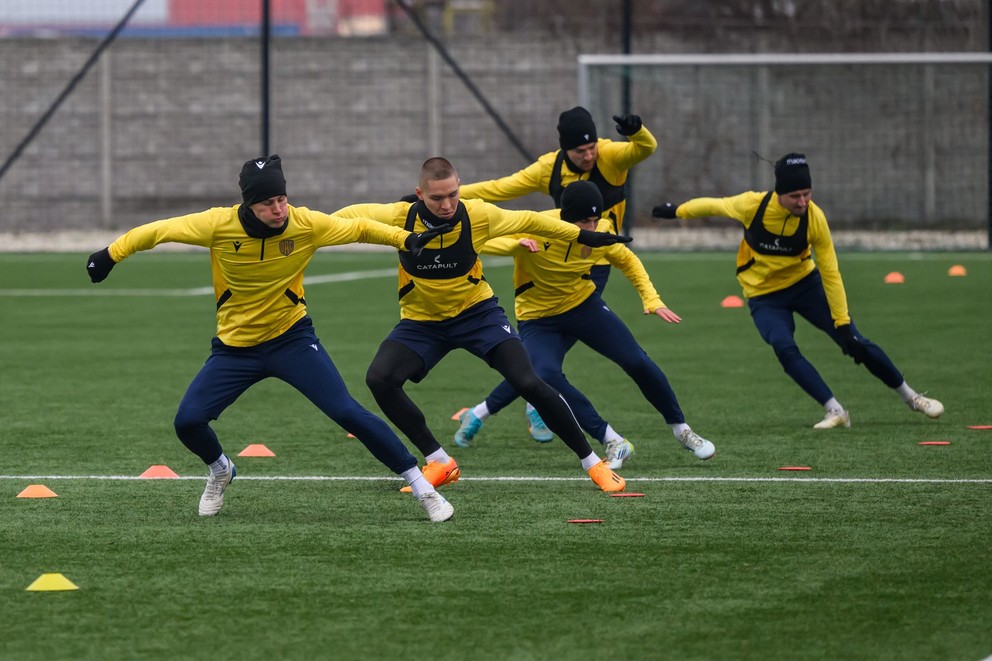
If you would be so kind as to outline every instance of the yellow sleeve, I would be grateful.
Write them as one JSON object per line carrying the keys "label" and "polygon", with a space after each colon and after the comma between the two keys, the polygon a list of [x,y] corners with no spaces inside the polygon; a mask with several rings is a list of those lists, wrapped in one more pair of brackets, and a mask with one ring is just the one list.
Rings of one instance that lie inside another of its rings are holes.
{"label": "yellow sleeve", "polygon": [[133,228],[113,242],[109,247],[110,257],[117,263],[137,252],[151,249],[162,243],[178,243],[206,247],[210,246],[214,228],[229,218],[230,214],[237,211],[232,208],[213,208],[206,211],[157,221]]}
{"label": "yellow sleeve", "polygon": [[495,202],[515,199],[533,193],[548,193],[550,174],[553,165],[555,152],[550,152],[525,168],[513,174],[497,179],[461,185],[460,190],[460,198],[465,199],[479,199],[489,202]]}
{"label": "yellow sleeve", "polygon": [[656,150],[658,145],[655,138],[646,127],[642,127],[638,132],[628,137],[626,141],[603,140],[598,144],[599,156],[597,160],[597,165],[600,171],[609,182],[616,184],[620,184],[626,179],[627,171],[653,154]]}
{"label": "yellow sleeve", "polygon": [[688,200],[679,205],[676,210],[677,217],[687,219],[715,216],[729,218],[737,220],[746,226],[749,225],[765,193],[747,192],[734,196],[721,198],[703,197]]}
{"label": "yellow sleeve", "polygon": [[505,256],[517,254],[527,250],[521,246],[519,242],[522,238],[527,238],[526,235],[514,235],[512,236],[504,236],[491,239],[485,243],[481,252],[484,254]]}
{"label": "yellow sleeve", "polygon": [[515,211],[505,210],[490,204],[484,204],[489,214],[490,224],[490,236],[494,237],[526,233],[548,238],[575,241],[579,235],[579,229],[575,224],[554,219],[544,214],[532,211]]}
{"label": "yellow sleeve", "polygon": [[641,298],[643,309],[651,314],[660,308],[667,307],[662,301],[641,261],[633,251],[623,244],[615,244],[607,249],[606,258],[612,265],[622,270],[624,274],[633,285]]}
{"label": "yellow sleeve", "polygon": [[363,218],[370,219],[376,222],[402,228],[405,224],[406,217],[412,203],[406,202],[398,202],[387,204],[359,204],[351,205],[335,211],[332,215],[341,218]]}
{"label": "yellow sleeve", "polygon": [[808,236],[815,258],[816,265],[820,272],[832,318],[836,327],[850,323],[850,319],[845,289],[839,269],[839,264],[830,233],[826,218],[821,209],[810,202],[809,209],[809,225]]}
{"label": "yellow sleeve", "polygon": [[345,216],[336,214],[330,215],[305,208],[297,208],[298,212],[309,221],[312,227],[314,246],[319,247],[358,243],[364,243],[390,246],[400,249],[404,249],[404,242],[410,233],[401,228],[388,225],[366,217]]}

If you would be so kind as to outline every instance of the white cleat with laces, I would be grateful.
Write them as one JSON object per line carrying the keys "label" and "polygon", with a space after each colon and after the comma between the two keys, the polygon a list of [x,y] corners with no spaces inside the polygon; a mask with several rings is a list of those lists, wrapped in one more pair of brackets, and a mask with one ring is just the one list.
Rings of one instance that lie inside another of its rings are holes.
{"label": "white cleat with laces", "polygon": [[714,456],[716,451],[714,444],[700,436],[691,429],[684,429],[679,437],[679,441],[685,449],[692,452],[699,460],[707,460]]}
{"label": "white cleat with laces", "polygon": [[621,469],[626,461],[633,457],[634,453],[634,445],[624,438],[609,441],[605,444],[606,456],[605,461],[611,470],[615,471]]}
{"label": "white cleat with laces", "polygon": [[849,414],[845,409],[831,409],[826,411],[824,419],[812,427],[815,429],[828,429],[840,427],[848,428],[851,426]]}
{"label": "white cleat with laces", "polygon": [[936,419],[944,412],[944,406],[940,401],[927,397],[922,394],[917,393],[908,404],[913,410],[918,411],[931,418]]}
{"label": "white cleat with laces", "polygon": [[236,469],[232,461],[227,472],[216,475],[211,473],[207,479],[206,485],[200,500],[198,511],[200,516],[213,516],[219,513],[224,503],[224,493],[227,487],[236,475]]}
{"label": "white cleat with laces", "polygon": [[427,513],[432,522],[443,522],[449,520],[453,516],[454,508],[440,493],[435,491],[423,495],[419,497],[419,502]]}

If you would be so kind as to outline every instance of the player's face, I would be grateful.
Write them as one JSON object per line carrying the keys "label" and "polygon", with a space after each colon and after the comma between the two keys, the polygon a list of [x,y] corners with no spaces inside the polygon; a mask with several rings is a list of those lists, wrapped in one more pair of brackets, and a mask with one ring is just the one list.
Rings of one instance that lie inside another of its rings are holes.
{"label": "player's face", "polygon": [[596,142],[591,142],[566,151],[566,155],[570,161],[584,172],[591,171],[598,157],[598,147]]}
{"label": "player's face", "polygon": [[250,208],[256,217],[264,224],[271,228],[278,229],[284,226],[287,221],[288,215],[288,205],[287,196],[281,195],[250,205]]}
{"label": "player's face", "polygon": [[446,220],[452,218],[458,206],[460,181],[456,175],[446,179],[428,181],[424,182],[422,187],[417,187],[417,193],[424,202],[428,210],[437,217]]}
{"label": "player's face", "polygon": [[802,216],[806,211],[811,198],[811,189],[801,189],[794,191],[779,195],[779,202],[789,213],[795,216]]}
{"label": "player's face", "polygon": [[576,221],[573,223],[581,230],[585,230],[594,231],[600,219],[597,215],[593,217],[590,217],[584,220]]}

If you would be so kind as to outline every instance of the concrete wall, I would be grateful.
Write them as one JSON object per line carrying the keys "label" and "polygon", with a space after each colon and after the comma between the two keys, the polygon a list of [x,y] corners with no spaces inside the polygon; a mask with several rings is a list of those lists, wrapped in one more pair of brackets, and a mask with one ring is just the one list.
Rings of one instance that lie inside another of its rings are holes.
{"label": "concrete wall", "polygon": [[[0,181],[0,232],[96,229],[118,230],[156,219],[238,202],[237,176],[242,162],[260,153],[259,56],[256,39],[123,39],[110,48]],[[284,157],[291,203],[329,211],[351,203],[394,200],[413,189],[420,163],[433,154],[450,158],[466,182],[510,173],[528,164],[448,66],[417,36],[394,36],[371,39],[274,39],[271,60],[271,151]],[[928,216],[917,203],[901,204],[896,214],[888,203],[919,192],[917,173],[916,151],[896,149],[917,139],[913,127],[902,127],[883,158],[852,149],[848,159],[814,153],[834,143],[846,148],[864,143],[860,136],[878,132],[875,124],[856,126],[857,113],[836,113],[837,123],[824,125],[817,142],[803,144],[803,130],[787,132],[788,144],[769,144],[767,158],[810,147],[815,175],[839,191],[830,201],[840,224],[983,227],[987,224],[988,92],[987,76],[956,99],[951,92],[962,87],[943,79],[936,104],[956,111],[942,118],[933,134],[949,168],[962,153],[969,160],[947,178],[957,185],[945,193],[968,199],[948,215]],[[751,88],[697,74],[687,88],[648,82],[635,84],[634,107],[661,142],[659,153],[643,165],[632,190],[634,219],[646,224],[651,206],[661,197],[734,193],[762,183],[751,165],[749,140],[730,138],[746,134],[718,100]],[[617,52],[605,38],[556,40],[540,34],[448,38],[446,47],[534,156],[556,148],[556,115],[578,102],[576,55],[581,52]],[[96,41],[82,39],[0,40],[0,157],[6,158],[94,50]],[[798,121],[823,104],[870,109],[873,117],[885,117],[885,103],[900,103],[898,96],[878,95],[886,80],[875,78],[839,91],[836,87],[804,86],[793,114]],[[693,44],[656,34],[635,44],[634,52],[686,52]],[[609,114],[620,110],[618,99],[598,111],[601,135],[615,137]],[[510,207],[547,208],[545,196],[531,196]],[[848,164],[861,161],[874,177],[852,176]],[[959,145],[961,129],[969,136],[966,151]]]}

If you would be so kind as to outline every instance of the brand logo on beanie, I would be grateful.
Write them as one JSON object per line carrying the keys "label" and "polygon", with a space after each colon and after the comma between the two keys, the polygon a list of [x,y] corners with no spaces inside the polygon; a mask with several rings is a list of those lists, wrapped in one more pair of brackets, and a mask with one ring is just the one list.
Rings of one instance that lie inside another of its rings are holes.
{"label": "brand logo on beanie", "polygon": [[247,161],[243,164],[239,179],[239,184],[242,195],[243,203],[248,206],[274,197],[286,195],[286,182],[282,170],[281,159],[275,154],[268,157],[258,157]]}
{"label": "brand logo on beanie", "polygon": [[810,171],[805,154],[799,153],[788,153],[774,164],[775,184],[775,192],[780,195],[803,189],[808,189],[812,187]]}

